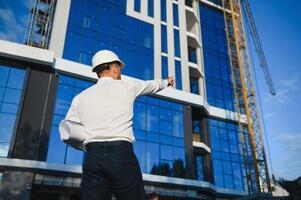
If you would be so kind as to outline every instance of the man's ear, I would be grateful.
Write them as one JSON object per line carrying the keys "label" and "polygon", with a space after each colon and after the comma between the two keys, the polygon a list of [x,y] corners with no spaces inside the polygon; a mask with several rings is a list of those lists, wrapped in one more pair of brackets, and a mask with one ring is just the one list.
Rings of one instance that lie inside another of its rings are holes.
{"label": "man's ear", "polygon": [[116,68],[114,64],[112,67],[114,73],[117,74],[118,73]]}

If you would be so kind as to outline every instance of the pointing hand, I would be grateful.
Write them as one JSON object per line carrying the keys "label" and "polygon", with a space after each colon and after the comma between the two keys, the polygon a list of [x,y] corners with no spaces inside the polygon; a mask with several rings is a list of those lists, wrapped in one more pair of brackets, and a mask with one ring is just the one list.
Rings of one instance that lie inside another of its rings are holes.
{"label": "pointing hand", "polygon": [[168,86],[172,86],[173,88],[174,84],[174,80],[173,76],[169,76],[167,79],[168,83]]}

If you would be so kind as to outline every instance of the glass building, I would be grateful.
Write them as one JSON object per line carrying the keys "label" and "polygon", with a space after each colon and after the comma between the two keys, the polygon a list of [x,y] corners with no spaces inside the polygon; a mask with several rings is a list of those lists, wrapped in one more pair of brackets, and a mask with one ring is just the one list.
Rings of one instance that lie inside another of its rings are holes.
{"label": "glass building", "polygon": [[134,149],[140,164],[147,194],[154,192],[158,193],[162,199],[233,199],[247,194],[246,180],[238,124],[235,118],[234,96],[223,15],[223,9],[219,6],[221,1],[211,0],[88,0],[61,0],[56,2],[48,50],[0,40],[0,195],[9,199],[80,199],[81,166],[84,154],[61,141],[59,135],[58,124],[65,117],[74,96],[97,82],[97,76],[91,72],[91,59],[95,52],[102,49],[108,49],[116,52],[126,65],[122,72],[125,78],[135,78],[146,80],[175,77],[175,88],[168,88],[152,96],[142,96],[135,100],[133,125],[135,138]]}

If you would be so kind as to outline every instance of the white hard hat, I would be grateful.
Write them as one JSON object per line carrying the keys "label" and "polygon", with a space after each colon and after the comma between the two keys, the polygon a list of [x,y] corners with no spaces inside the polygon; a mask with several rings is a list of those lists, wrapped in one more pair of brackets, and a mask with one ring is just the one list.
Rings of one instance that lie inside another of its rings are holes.
{"label": "white hard hat", "polygon": [[94,71],[96,67],[102,64],[108,63],[116,61],[120,62],[121,66],[122,69],[125,65],[114,52],[107,50],[101,50],[96,53],[95,54],[92,59],[92,71],[94,72],[96,71]]}

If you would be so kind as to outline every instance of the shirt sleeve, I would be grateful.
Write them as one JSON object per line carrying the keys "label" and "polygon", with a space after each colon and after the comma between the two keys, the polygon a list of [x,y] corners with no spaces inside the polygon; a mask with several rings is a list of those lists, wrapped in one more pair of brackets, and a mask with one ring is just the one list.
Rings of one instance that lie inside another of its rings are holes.
{"label": "shirt sleeve", "polygon": [[84,142],[85,138],[84,131],[84,127],[78,113],[76,109],[77,101],[77,97],[74,97],[72,101],[71,105],[64,119],[60,122],[59,127],[60,136],[62,141],[78,149],[82,149],[82,143]]}
{"label": "shirt sleeve", "polygon": [[77,103],[78,99],[77,98],[79,97],[74,97],[72,101],[71,105],[65,117],[65,120],[72,121],[78,123],[82,123],[78,113],[77,110]]}
{"label": "shirt sleeve", "polygon": [[168,85],[168,81],[166,80],[160,79],[156,79],[154,80],[149,80],[145,81],[139,80],[135,80],[133,81],[134,89],[134,93],[136,97],[143,95],[152,94],[153,94],[167,87]]}

